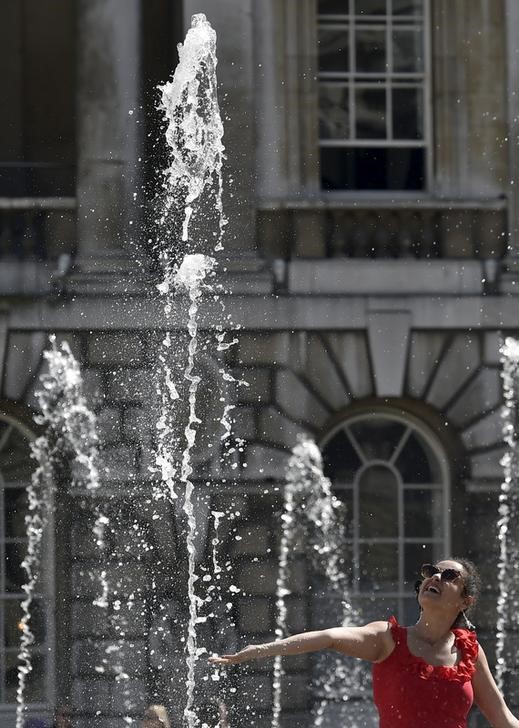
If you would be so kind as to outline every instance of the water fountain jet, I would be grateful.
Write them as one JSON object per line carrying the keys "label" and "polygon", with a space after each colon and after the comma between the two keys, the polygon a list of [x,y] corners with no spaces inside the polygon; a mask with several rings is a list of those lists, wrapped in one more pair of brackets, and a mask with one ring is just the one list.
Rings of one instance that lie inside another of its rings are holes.
{"label": "water fountain jet", "polygon": [[[50,338],[50,348],[43,353],[49,370],[40,377],[41,388],[35,393],[41,412],[34,418],[36,423],[45,428],[45,432],[32,443],[31,450],[37,465],[27,489],[29,510],[26,519],[28,547],[26,556],[22,564],[27,574],[27,580],[23,587],[26,597],[21,604],[22,610],[17,697],[16,728],[23,728],[25,707],[24,695],[26,678],[32,669],[30,648],[35,638],[30,628],[31,608],[35,587],[39,576],[42,544],[59,484],[66,480],[72,488],[82,487],[89,496],[94,497],[100,485],[97,463],[98,453],[98,441],[95,416],[88,406],[84,395],[80,368],[67,342],[62,342],[58,349],[56,338],[53,334]],[[104,550],[104,534],[109,521],[95,502],[93,508],[95,520],[93,531],[94,540],[99,550]],[[101,571],[99,577],[100,585],[99,606],[107,606],[108,585],[105,572]]]}
{"label": "water fountain jet", "polygon": [[517,629],[517,615],[519,608],[519,590],[517,578],[517,566],[519,562],[519,541],[517,537],[517,527],[519,523],[519,442],[518,435],[519,413],[518,409],[519,397],[519,341],[508,336],[500,349],[502,368],[503,390],[505,403],[503,411],[503,436],[508,449],[502,460],[504,475],[499,500],[498,536],[500,549],[498,575],[499,594],[497,608],[496,681],[500,690],[503,691],[505,674],[515,660],[512,635]]}
{"label": "water fountain jet", "polygon": [[[349,596],[348,579],[340,564],[341,545],[344,537],[341,521],[343,520],[342,505],[333,494],[330,481],[323,474],[321,453],[314,441],[302,435],[293,450],[287,468],[283,512],[281,518],[281,537],[276,595],[277,599],[276,638],[281,639],[287,634],[287,609],[286,600],[289,595],[290,562],[295,553],[304,554],[316,573],[323,574],[328,587],[341,604],[337,617],[344,627],[358,623],[358,616],[351,603]],[[281,691],[284,672],[281,658],[276,656],[274,665],[272,728],[279,728],[281,713]],[[343,661],[335,661],[333,671],[349,690],[359,694],[359,676],[355,670],[344,666]],[[330,681],[330,671],[324,668],[321,682],[327,686]],[[314,726],[322,725],[322,711],[317,709]]]}

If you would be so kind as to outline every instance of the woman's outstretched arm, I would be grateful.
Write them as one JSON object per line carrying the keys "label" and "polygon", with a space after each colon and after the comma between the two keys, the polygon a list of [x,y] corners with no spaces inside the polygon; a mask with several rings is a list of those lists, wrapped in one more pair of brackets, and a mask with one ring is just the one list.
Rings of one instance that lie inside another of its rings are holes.
{"label": "woman's outstretched arm", "polygon": [[382,661],[390,654],[394,647],[388,623],[384,621],[376,621],[361,627],[340,627],[297,634],[287,638],[272,642],[258,645],[249,645],[235,654],[229,655],[216,656],[209,658],[212,664],[229,665],[237,664],[251,660],[277,656],[286,656],[329,649],[336,650],[344,654],[374,662]]}
{"label": "woman's outstretched arm", "polygon": [[519,728],[519,720],[511,713],[506,704],[503,697],[498,689],[490,670],[486,656],[482,647],[479,645],[479,653],[476,665],[476,671],[472,679],[472,683],[474,691],[474,698],[476,703],[493,728]]}

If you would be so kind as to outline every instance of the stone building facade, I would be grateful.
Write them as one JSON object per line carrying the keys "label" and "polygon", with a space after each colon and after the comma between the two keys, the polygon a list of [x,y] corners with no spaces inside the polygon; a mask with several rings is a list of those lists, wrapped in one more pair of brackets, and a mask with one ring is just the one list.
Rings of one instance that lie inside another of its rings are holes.
{"label": "stone building facade", "polygon": [[[412,620],[415,568],[446,553],[466,554],[481,566],[484,588],[476,618],[480,637],[492,662],[496,624],[497,504],[503,451],[499,349],[502,334],[518,334],[519,221],[517,127],[519,116],[518,4],[513,0],[186,0],[86,0],[22,1],[0,9],[1,52],[14,68],[5,78],[5,113],[0,120],[0,465],[2,493],[0,623],[0,710],[2,725],[14,726],[17,636],[24,541],[24,486],[32,470],[27,444],[37,434],[35,394],[49,332],[68,341],[81,364],[87,393],[98,418],[105,472],[100,498],[112,521],[104,563],[91,545],[91,503],[60,484],[36,613],[35,670],[27,693],[33,714],[50,715],[55,705],[71,704],[78,726],[120,727],[138,718],[146,703],[160,701],[179,711],[183,703],[181,623],[185,615],[185,553],[180,515],[150,499],[155,428],[153,379],[158,341],[169,324],[152,292],[157,274],[146,240],[152,191],[165,164],[154,87],[168,78],[176,62],[176,49],[194,12],[205,12],[218,34],[218,67],[226,144],[226,310],[239,342],[224,355],[228,370],[250,384],[223,393],[234,409],[234,434],[241,440],[233,462],[207,447],[196,453],[200,553],[210,554],[212,510],[229,512],[221,531],[227,578],[237,589],[231,610],[200,641],[230,646],[273,636],[280,508],[287,457],[300,432],[313,436],[323,452],[325,468],[348,512],[344,558],[351,566],[353,595],[365,618],[392,614]],[[272,665],[259,663],[230,677],[224,691],[237,725],[270,725]],[[300,658],[285,666],[282,726],[311,726],[313,660]],[[334,618],[313,595],[317,578],[300,558],[294,566],[289,603],[290,630],[302,630]],[[327,702],[324,723],[351,725],[375,726],[369,701]],[[92,604],[97,588],[91,576],[103,568],[115,589],[109,612],[103,614]],[[203,408],[209,418],[220,397],[209,360]],[[515,665],[507,676],[507,699],[518,708]],[[180,301],[176,328],[185,326]],[[215,321],[208,315],[201,323],[208,331]],[[485,725],[475,712],[472,725]]]}

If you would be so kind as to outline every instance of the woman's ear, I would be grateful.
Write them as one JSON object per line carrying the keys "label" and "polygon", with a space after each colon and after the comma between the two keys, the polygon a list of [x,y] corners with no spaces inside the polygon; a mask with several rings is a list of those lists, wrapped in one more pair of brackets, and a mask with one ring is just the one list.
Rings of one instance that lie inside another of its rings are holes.
{"label": "woman's ear", "polygon": [[475,597],[473,596],[465,596],[463,604],[464,604],[463,609],[464,611],[473,605],[475,601]]}

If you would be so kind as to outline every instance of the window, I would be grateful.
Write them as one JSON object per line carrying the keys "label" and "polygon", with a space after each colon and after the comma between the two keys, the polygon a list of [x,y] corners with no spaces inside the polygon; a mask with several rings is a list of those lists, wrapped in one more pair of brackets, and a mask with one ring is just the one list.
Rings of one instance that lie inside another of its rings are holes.
{"label": "window", "polygon": [[426,101],[428,88],[427,15],[427,0],[318,0],[319,134],[321,177],[322,188],[326,190],[424,190],[427,184],[429,125],[426,110]]}
{"label": "window", "polygon": [[[27,542],[25,524],[25,517],[27,506],[26,487],[34,469],[34,461],[30,455],[31,433],[10,418],[0,414],[0,713],[2,725],[11,725],[10,721],[15,712],[20,634],[18,626],[22,614],[20,605],[25,596],[21,588],[27,579],[21,564],[25,554]],[[31,649],[33,670],[28,676],[25,697],[28,706],[45,707],[50,703],[51,690],[50,647],[50,622],[48,580],[41,577],[31,609],[31,629],[35,636],[35,644]]]}
{"label": "window", "polygon": [[0,197],[31,197],[73,196],[75,192],[75,141],[76,67],[75,50],[76,28],[75,9],[76,3],[69,0],[53,0],[43,3],[38,0],[19,0],[0,3],[0,66],[7,70],[2,79],[2,113],[0,117]]}
{"label": "window", "polygon": [[417,614],[414,585],[420,565],[425,562],[434,562],[449,551],[448,501],[449,481],[446,459],[437,438],[417,421],[382,411],[357,416],[343,423],[328,436],[323,447],[323,457],[326,475],[331,479],[337,496],[345,502],[347,515],[346,563],[351,563],[353,571],[352,595],[360,608],[364,621],[374,618],[384,618],[384,608],[404,623],[412,622]]}

